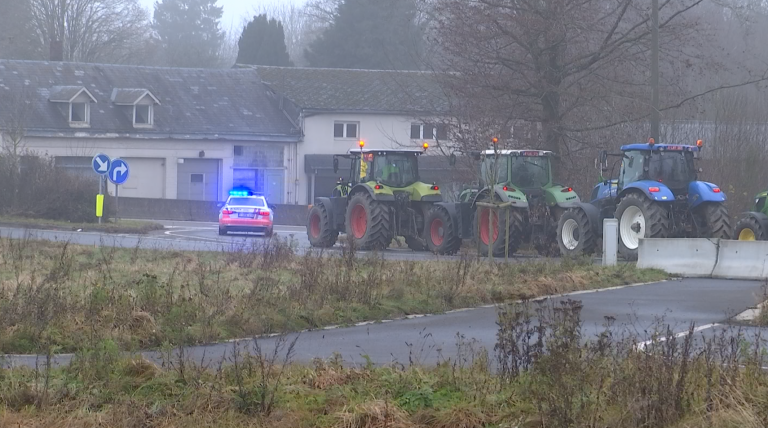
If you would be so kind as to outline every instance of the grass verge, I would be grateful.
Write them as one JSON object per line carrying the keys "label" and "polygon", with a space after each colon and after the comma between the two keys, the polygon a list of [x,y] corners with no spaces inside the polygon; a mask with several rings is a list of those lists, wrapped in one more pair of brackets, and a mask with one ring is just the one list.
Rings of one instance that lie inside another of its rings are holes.
{"label": "grass verge", "polygon": [[287,242],[277,238],[257,241],[219,253],[189,253],[103,247],[98,248],[29,240],[0,239],[0,353],[70,352],[94,338],[113,340],[120,350],[157,348],[164,344],[187,345],[368,320],[389,319],[415,313],[438,313],[453,309],[568,292],[664,279],[667,275],[657,270],[642,270],[628,264],[611,267],[596,266],[590,260],[534,261],[523,263],[489,263],[466,256],[457,261],[413,262],[357,257],[351,248],[332,258],[315,251],[298,256]]}
{"label": "grass verge", "polygon": [[348,367],[339,358],[316,360],[309,366],[291,364],[293,344],[283,340],[274,352],[264,352],[255,340],[245,349],[233,344],[227,361],[207,367],[176,357],[154,363],[138,357],[128,359],[121,357],[113,341],[97,341],[79,352],[70,367],[0,370],[0,426],[27,427],[218,427],[471,428],[549,427],[678,428],[756,428],[768,425],[768,372],[762,369],[765,356],[749,346],[734,346],[730,333],[699,340],[692,330],[679,337],[659,322],[654,333],[658,338],[638,352],[638,337],[614,330],[610,324],[594,339],[585,341],[580,326],[580,306],[576,301],[556,305],[515,305],[499,313],[497,342],[492,353],[458,337],[456,355],[443,357],[436,366],[424,367],[416,362],[378,366]]}
{"label": "grass verge", "polygon": [[150,221],[122,220],[118,222],[108,221],[101,223],[75,223],[64,221],[60,221],[20,217],[4,216],[0,216],[0,225],[10,227],[27,228],[47,230],[95,231],[99,232],[110,233],[145,234],[150,232],[165,229],[162,224]]}

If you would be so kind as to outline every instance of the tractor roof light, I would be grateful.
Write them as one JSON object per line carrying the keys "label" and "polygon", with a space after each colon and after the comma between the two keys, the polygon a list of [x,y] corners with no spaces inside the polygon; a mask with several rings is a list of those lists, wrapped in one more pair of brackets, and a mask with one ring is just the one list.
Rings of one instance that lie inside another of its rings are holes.
{"label": "tractor roof light", "polygon": [[424,151],[425,151],[429,148],[429,144],[426,142],[424,142],[422,146]]}
{"label": "tractor roof light", "polygon": [[358,143],[359,147],[362,149],[365,145],[365,144],[364,140],[360,140]]}
{"label": "tractor roof light", "polygon": [[491,141],[495,146],[498,142],[498,138],[497,137],[493,137]]}
{"label": "tractor roof light", "polygon": [[703,140],[699,139],[698,141],[697,139],[696,145],[698,148],[702,148],[703,146]]}

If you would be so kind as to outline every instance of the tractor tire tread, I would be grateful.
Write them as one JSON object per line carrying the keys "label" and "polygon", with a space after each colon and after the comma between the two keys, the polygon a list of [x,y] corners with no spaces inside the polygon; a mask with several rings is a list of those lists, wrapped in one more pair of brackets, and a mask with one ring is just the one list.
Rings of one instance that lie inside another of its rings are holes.
{"label": "tractor tire tread", "polygon": [[[457,232],[457,225],[454,224],[448,212],[444,207],[438,206],[433,206],[427,213],[424,222],[424,234],[430,251],[439,255],[455,255],[460,249],[462,241]],[[430,224],[436,217],[442,220],[444,227],[443,243],[438,246],[433,243],[430,236],[431,231]]]}
{"label": "tractor tire tread", "polygon": [[755,240],[760,241],[767,240],[766,232],[760,223],[755,218],[751,217],[745,217],[738,221],[735,226],[733,230],[733,239],[738,239],[741,232],[746,229],[751,229],[755,236]]}
{"label": "tractor tire tread", "polygon": [[[311,246],[322,248],[329,248],[334,246],[338,240],[339,232],[335,230],[332,230],[329,217],[325,206],[321,204],[313,206],[309,214],[307,228],[308,236]],[[320,218],[320,236],[316,239],[312,238],[310,230],[312,217],[316,212]]]}
{"label": "tractor tire tread", "polygon": [[[585,211],[579,208],[573,208],[568,210],[563,214],[558,222],[557,235],[557,240],[560,251],[563,256],[567,256],[590,255],[594,253],[597,245],[597,237],[595,231],[592,230],[592,226]],[[579,244],[576,249],[570,250],[566,248],[562,241],[562,222],[568,218],[572,218],[579,226]]]}
{"label": "tractor tire tread", "polygon": [[347,213],[347,234],[349,238],[353,236],[350,229],[349,222],[349,210],[356,205],[361,202],[369,214],[370,220],[367,224],[368,230],[362,241],[356,243],[358,249],[366,251],[375,251],[384,250],[391,244],[393,237],[391,227],[389,206],[381,203],[373,199],[371,195],[365,192],[361,192],[351,196]]}
{"label": "tractor tire tread", "polygon": [[[509,249],[507,253],[510,257],[517,252],[522,242],[524,218],[519,209],[513,208],[509,210],[510,219],[509,230]],[[478,230],[477,223],[477,210],[473,211],[471,223],[473,229],[473,239],[476,248],[479,244],[480,256],[487,256],[488,252],[488,246],[480,241],[480,237],[474,234]],[[503,233],[500,229],[498,243],[494,243],[492,253],[494,257],[505,257],[505,241]],[[507,224],[502,220],[502,216],[498,216],[500,224],[498,226],[505,229]]]}
{"label": "tractor tire tread", "polygon": [[732,233],[731,220],[726,207],[720,203],[706,203],[700,209],[706,225],[706,229],[705,238],[710,238],[731,239]]}
{"label": "tractor tire tread", "polygon": [[[665,238],[670,236],[672,230],[672,226],[668,208],[661,204],[653,202],[643,195],[636,193],[631,193],[622,198],[621,202],[617,206],[615,218],[621,221],[621,216],[628,206],[633,205],[639,207],[645,216],[646,232],[646,238]],[[619,252],[628,260],[637,260],[637,249],[630,249],[626,247],[619,235]]]}

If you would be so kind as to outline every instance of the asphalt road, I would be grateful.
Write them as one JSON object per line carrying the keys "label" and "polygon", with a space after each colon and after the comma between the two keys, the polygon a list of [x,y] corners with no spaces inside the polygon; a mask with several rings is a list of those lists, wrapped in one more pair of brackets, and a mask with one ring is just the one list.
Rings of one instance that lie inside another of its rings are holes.
{"label": "asphalt road", "polygon": [[[53,241],[92,246],[112,246],[126,248],[138,248],[166,251],[230,251],[256,244],[267,239],[262,236],[245,233],[235,233],[225,236],[219,236],[217,223],[184,222],[172,221],[159,221],[167,229],[139,236],[132,234],[106,234],[108,233],[26,229],[7,227],[0,227],[0,237],[24,238]],[[437,260],[458,260],[460,256],[439,256],[426,252],[415,252],[404,246],[399,249],[394,243],[389,249],[375,254],[389,260],[414,260],[418,261]],[[305,227],[289,226],[275,226],[274,230],[277,237],[291,240],[297,248],[298,255],[310,250]],[[542,258],[530,256],[510,256],[510,262],[523,262]],[[341,253],[341,244],[337,244],[334,248],[324,250],[331,255]],[[357,251],[360,258],[374,254],[373,252]],[[600,259],[596,258],[594,263],[601,263]]]}
{"label": "asphalt road", "polygon": [[[702,279],[684,279],[672,281],[592,292],[577,293],[546,299],[547,303],[558,303],[568,299],[579,300],[583,306],[581,313],[584,337],[594,337],[603,331],[606,316],[616,319],[612,327],[613,333],[631,332],[648,339],[650,334],[659,327],[668,325],[676,333],[684,333],[693,322],[699,336],[713,336],[728,328],[727,335],[736,334],[730,318],[763,301],[763,282]],[[308,363],[315,357],[327,358],[338,352],[349,364],[365,364],[366,357],[376,364],[396,362],[408,365],[411,360],[422,364],[432,364],[448,358],[455,360],[466,355],[466,349],[483,347],[491,352],[496,341],[497,325],[497,307],[485,307],[445,314],[369,324],[345,328],[335,328],[285,335],[288,342],[299,336],[295,346],[293,361]],[[185,354],[190,360],[200,363],[214,364],[228,358],[233,349],[233,342],[186,348]],[[32,356],[5,357],[5,365],[34,365],[38,357]],[[263,338],[258,340],[263,352],[270,355],[278,342],[279,338]],[[750,328],[743,332],[746,340],[758,340],[754,335],[768,336],[759,329]],[[158,352],[146,352],[145,357],[158,362],[163,360]],[[55,358],[55,364],[66,364],[71,356],[63,355]],[[246,340],[239,344],[243,350],[252,350],[252,341]],[[464,337],[460,346],[457,340],[458,334]]]}

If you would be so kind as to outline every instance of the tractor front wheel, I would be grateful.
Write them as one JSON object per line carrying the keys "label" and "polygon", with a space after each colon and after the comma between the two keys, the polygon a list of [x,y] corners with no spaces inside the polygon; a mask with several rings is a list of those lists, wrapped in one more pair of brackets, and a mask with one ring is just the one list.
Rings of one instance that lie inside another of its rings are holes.
{"label": "tractor front wheel", "polygon": [[[498,211],[493,211],[487,207],[478,207],[473,215],[472,224],[475,242],[480,252],[480,256],[487,256],[490,245],[492,248],[492,255],[495,257],[503,257],[505,254],[505,248],[506,240],[505,235],[507,224],[503,214],[500,216]],[[523,217],[519,210],[515,209],[509,209],[509,240],[508,255],[512,255],[517,252],[522,241],[523,229]],[[500,210],[501,214],[506,211]]]}
{"label": "tractor front wheel", "polygon": [[623,197],[616,210],[615,215],[619,222],[619,253],[628,260],[636,260],[640,238],[665,238],[669,236],[671,228],[671,223],[668,207],[659,203],[652,202],[644,195],[633,193]]}
{"label": "tractor front wheel", "polygon": [[699,217],[704,223],[700,230],[699,237],[706,238],[710,238],[731,239],[731,221],[726,208],[723,204],[717,203],[706,203],[697,208]]}
{"label": "tractor front wheel", "polygon": [[595,251],[596,241],[596,235],[592,228],[589,218],[584,210],[577,208],[573,208],[565,212],[561,217],[558,223],[557,234],[558,245],[563,256],[568,256],[573,257],[583,255],[590,255]]}
{"label": "tractor front wheel", "polygon": [[387,248],[392,241],[392,237],[389,211],[386,205],[374,200],[369,193],[359,193],[352,196],[348,205],[346,213],[346,230],[348,238],[355,241],[356,248],[363,250],[382,250]]}
{"label": "tractor front wheel", "polygon": [[461,239],[458,235],[457,226],[453,222],[447,210],[440,206],[435,206],[430,209],[427,214],[425,220],[425,236],[428,247],[431,252],[441,255],[453,255],[457,253],[461,246]]}
{"label": "tractor front wheel", "polygon": [[333,247],[338,239],[339,232],[331,228],[329,215],[324,205],[316,205],[309,211],[307,230],[308,239],[311,246],[315,247],[326,248]]}
{"label": "tractor front wheel", "polygon": [[733,236],[735,239],[743,241],[762,241],[767,239],[766,230],[765,230],[759,221],[752,217],[747,217],[738,221],[734,229]]}

